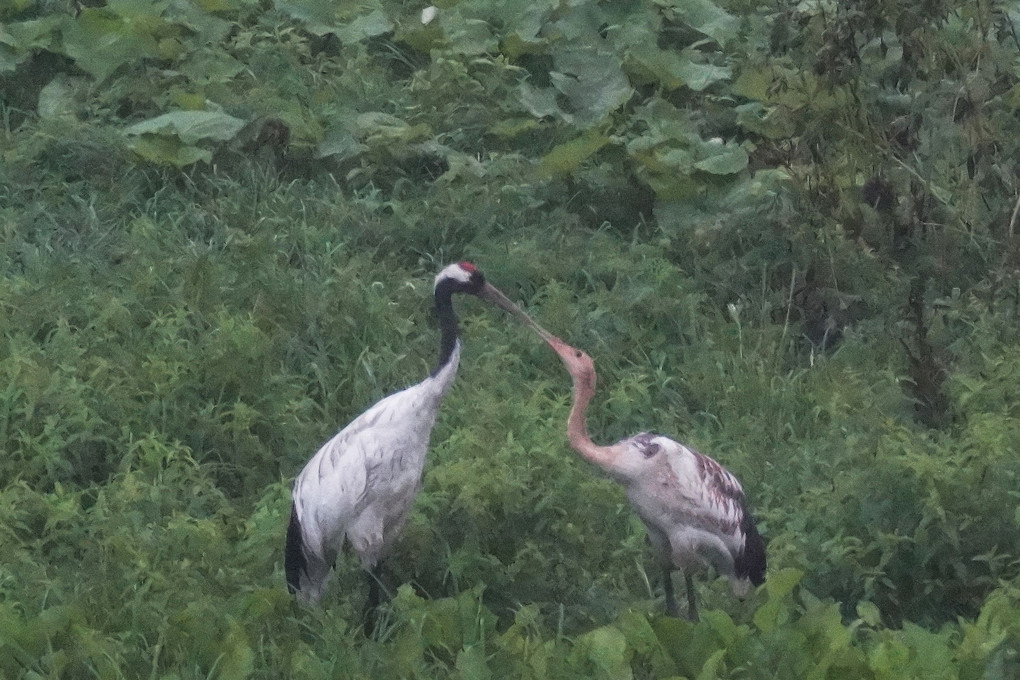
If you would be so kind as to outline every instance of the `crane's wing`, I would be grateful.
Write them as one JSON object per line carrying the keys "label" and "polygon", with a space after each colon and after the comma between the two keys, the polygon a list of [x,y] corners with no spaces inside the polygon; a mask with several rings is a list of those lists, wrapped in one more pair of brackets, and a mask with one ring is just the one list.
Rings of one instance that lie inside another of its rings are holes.
{"label": "crane's wing", "polygon": [[356,426],[357,419],[327,441],[305,466],[295,480],[292,492],[292,511],[285,544],[285,570],[289,590],[307,603],[316,604],[322,597],[341,542],[339,532],[343,532],[347,521],[353,515],[359,499],[365,492],[367,481],[365,460],[369,457],[358,435],[361,428]]}
{"label": "crane's wing", "polygon": [[698,525],[722,535],[732,535],[740,529],[747,514],[744,493],[739,481],[727,470],[712,458],[667,437],[648,434],[643,434],[631,439],[644,447],[654,447],[664,459],[666,477],[663,481],[665,494],[663,498],[675,520]]}
{"label": "crane's wing", "polygon": [[643,520],[681,542],[689,541],[697,551],[716,555],[715,562],[722,572],[759,586],[764,580],[766,565],[765,546],[747,506],[743,490],[738,480],[715,460],[669,438],[643,433],[627,441],[649,460],[658,459],[651,467],[653,483],[644,487],[651,490],[641,494],[639,499],[644,505]]}
{"label": "crane's wing", "polygon": [[724,533],[732,533],[742,525],[746,512],[744,492],[738,480],[727,470],[713,459],[693,449],[687,447],[695,462],[700,483],[699,488],[701,495],[700,501],[706,517],[715,522]]}
{"label": "crane's wing", "polygon": [[425,454],[440,403],[455,373],[460,342],[454,345],[454,359],[444,370],[404,390],[385,397],[356,418],[322,446],[304,467],[294,482],[292,514],[285,546],[285,569],[289,588],[304,600],[315,603],[321,597],[337,554],[347,538],[365,565],[375,565],[403,524],[410,506],[420,490]]}
{"label": "crane's wing", "polygon": [[365,504],[372,490],[385,491],[387,485],[383,479],[406,474],[418,479],[430,431],[435,420],[434,395],[420,383],[382,399],[356,418],[324,444],[310,460],[295,480],[293,494],[297,521],[301,525],[306,547],[322,553],[322,545],[338,545],[350,521]]}
{"label": "crane's wing", "polygon": [[360,433],[362,428],[356,426],[360,417],[338,433],[323,445],[307,464],[295,480],[293,489],[294,517],[300,527],[304,549],[324,558],[325,547],[337,531],[342,531],[344,519],[352,515],[359,499],[365,494],[367,482],[367,466],[372,453]]}
{"label": "crane's wing", "polygon": [[757,587],[764,582],[767,562],[765,543],[749,510],[743,490],[737,479],[715,460],[693,449],[689,449],[704,484],[703,504],[701,517],[717,529],[733,560],[733,592],[739,596],[747,593],[747,582]]}

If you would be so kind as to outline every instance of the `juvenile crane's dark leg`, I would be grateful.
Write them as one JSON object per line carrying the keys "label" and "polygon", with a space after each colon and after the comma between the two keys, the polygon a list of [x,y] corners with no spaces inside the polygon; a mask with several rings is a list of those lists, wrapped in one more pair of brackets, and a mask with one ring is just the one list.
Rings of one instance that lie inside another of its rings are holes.
{"label": "juvenile crane's dark leg", "polygon": [[667,615],[675,617],[680,616],[675,598],[672,579],[672,570],[668,567],[663,567],[663,580],[665,595],[665,606]]}
{"label": "juvenile crane's dark leg", "polygon": [[685,568],[684,572],[688,601],[688,618],[693,622],[698,622],[699,618],[696,605],[694,585],[692,577],[689,572]]}

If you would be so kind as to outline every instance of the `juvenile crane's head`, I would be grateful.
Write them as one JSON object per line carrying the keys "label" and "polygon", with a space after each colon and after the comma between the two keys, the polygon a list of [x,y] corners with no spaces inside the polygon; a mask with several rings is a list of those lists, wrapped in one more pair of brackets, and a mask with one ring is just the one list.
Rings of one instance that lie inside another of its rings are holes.
{"label": "juvenile crane's head", "polygon": [[573,379],[575,384],[578,388],[587,392],[589,396],[595,392],[597,380],[597,376],[592,358],[585,352],[569,345],[557,337],[547,333],[543,337],[560,358]]}
{"label": "juvenile crane's head", "polygon": [[536,323],[504,294],[486,281],[481,271],[472,262],[462,261],[447,266],[437,274],[435,281],[435,290],[437,297],[444,290],[454,293],[465,293],[475,295],[506,310],[531,327],[543,338],[553,337]]}

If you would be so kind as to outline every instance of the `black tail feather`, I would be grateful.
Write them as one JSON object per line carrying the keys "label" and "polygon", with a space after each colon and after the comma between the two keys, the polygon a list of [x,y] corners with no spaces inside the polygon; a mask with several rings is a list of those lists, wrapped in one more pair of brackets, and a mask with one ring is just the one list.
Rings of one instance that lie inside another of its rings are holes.
{"label": "black tail feather", "polygon": [[754,586],[758,586],[765,582],[766,566],[766,546],[749,511],[745,507],[741,528],[744,535],[744,545],[740,555],[736,559],[734,566],[737,577],[748,579]]}
{"label": "black tail feather", "polygon": [[300,590],[301,575],[307,572],[307,561],[304,553],[301,526],[296,511],[296,507],[292,506],[291,519],[288,528],[285,547],[284,564],[288,590],[293,595]]}

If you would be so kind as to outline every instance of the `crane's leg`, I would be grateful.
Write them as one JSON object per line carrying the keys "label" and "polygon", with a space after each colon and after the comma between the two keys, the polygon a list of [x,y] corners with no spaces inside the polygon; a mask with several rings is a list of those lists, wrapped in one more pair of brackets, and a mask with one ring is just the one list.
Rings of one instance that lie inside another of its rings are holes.
{"label": "crane's leg", "polygon": [[363,614],[364,626],[364,630],[366,637],[371,637],[374,632],[376,626],[378,613],[378,607],[380,603],[380,589],[382,573],[382,569],[380,565],[376,565],[365,571],[369,591]]}
{"label": "crane's leg", "polygon": [[692,576],[686,568],[684,572],[688,601],[688,618],[693,622],[698,622],[699,618],[696,605],[694,585]]}
{"label": "crane's leg", "polygon": [[366,607],[372,609],[377,608],[380,603],[381,581],[382,571],[381,567],[377,565],[367,572],[367,578],[369,586],[369,592]]}
{"label": "crane's leg", "polygon": [[670,567],[664,565],[663,570],[663,579],[665,595],[665,606],[667,615],[674,617],[680,616],[675,598],[672,577],[672,571]]}

